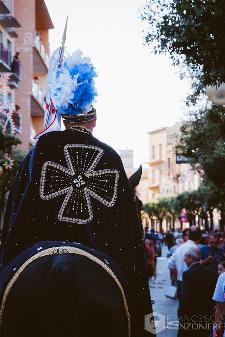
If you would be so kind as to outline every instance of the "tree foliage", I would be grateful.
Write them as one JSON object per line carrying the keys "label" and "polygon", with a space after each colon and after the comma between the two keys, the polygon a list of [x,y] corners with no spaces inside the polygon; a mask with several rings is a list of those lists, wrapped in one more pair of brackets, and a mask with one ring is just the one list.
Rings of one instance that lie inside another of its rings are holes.
{"label": "tree foliage", "polygon": [[[221,212],[221,223],[225,225],[225,113],[225,107],[212,105],[206,102],[202,93],[208,85],[217,85],[225,81],[224,57],[225,53],[225,22],[224,18],[225,6],[225,0],[146,0],[146,4],[142,14],[142,19],[147,25],[145,41],[156,54],[166,53],[171,58],[174,64],[186,65],[193,82],[195,93],[189,97],[187,101],[192,108],[188,119],[181,128],[181,138],[176,148],[177,152],[187,158],[194,169],[200,173],[202,181],[198,191],[183,193],[173,200],[176,209],[186,208],[190,222],[194,219],[196,214],[207,221],[207,214],[212,220],[212,210],[217,207]],[[204,107],[200,108],[201,102]]]}
{"label": "tree foliage", "polygon": [[[145,204],[144,206],[144,210],[148,215],[152,223],[153,228],[154,226],[153,218],[157,220],[159,224],[159,227],[161,230],[163,221],[166,221],[167,228],[174,229],[176,220],[180,222],[180,226],[182,227],[182,220],[181,215],[182,209],[186,210],[187,219],[190,225],[200,224],[200,222],[205,225],[205,229],[213,228],[213,211],[215,208],[220,209],[221,205],[221,196],[218,192],[218,189],[214,189],[210,184],[205,184],[202,182],[198,190],[193,191],[189,192],[184,192],[180,194],[175,197],[165,198],[159,199],[157,202]],[[209,217],[210,219],[210,225],[209,222]]]}
{"label": "tree foliage", "polygon": [[176,148],[177,152],[187,157],[195,169],[202,173],[207,181],[210,181],[218,187],[224,189],[225,187],[225,112],[225,108],[213,105],[210,109],[201,110],[184,123],[181,129],[181,136],[180,141]]}
{"label": "tree foliage", "polygon": [[11,186],[14,179],[15,175],[23,156],[21,152],[16,151],[16,146],[22,142],[19,139],[12,135],[3,133],[0,128],[0,212],[4,207],[4,199],[6,194],[9,190]]}
{"label": "tree foliage", "polygon": [[211,217],[213,209],[216,208],[221,211],[221,225],[225,224],[225,153],[225,108],[213,105],[211,108],[207,108],[191,115],[188,121],[185,122],[181,128],[181,137],[176,149],[177,152],[188,158],[193,168],[199,172],[201,176],[202,182],[199,188],[198,192],[201,197],[202,206],[202,210],[209,212]]}
{"label": "tree foliage", "polygon": [[153,49],[155,53],[164,53],[168,54],[175,64],[182,64],[186,62],[193,77],[198,80],[202,88],[207,85],[225,82],[225,69],[224,65],[225,45],[225,22],[224,18],[225,6],[225,0],[146,0],[146,4],[142,14],[142,20],[148,24],[145,39],[146,43]]}

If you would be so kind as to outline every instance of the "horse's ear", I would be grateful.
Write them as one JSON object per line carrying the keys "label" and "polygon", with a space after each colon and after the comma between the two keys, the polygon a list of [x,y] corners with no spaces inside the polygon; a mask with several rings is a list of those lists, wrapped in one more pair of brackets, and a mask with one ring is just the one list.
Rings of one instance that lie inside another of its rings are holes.
{"label": "horse's ear", "polygon": [[142,175],[142,165],[139,166],[139,167],[128,180],[129,180],[129,183],[132,189],[133,189],[138,186],[139,183]]}

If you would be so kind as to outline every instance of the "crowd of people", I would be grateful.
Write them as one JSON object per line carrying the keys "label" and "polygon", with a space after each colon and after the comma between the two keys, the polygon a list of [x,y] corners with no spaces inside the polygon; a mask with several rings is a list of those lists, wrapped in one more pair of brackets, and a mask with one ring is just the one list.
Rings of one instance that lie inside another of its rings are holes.
{"label": "crowd of people", "polygon": [[183,230],[170,231],[166,233],[157,233],[153,231],[145,230],[145,242],[147,249],[148,260],[147,265],[150,276],[156,276],[156,262],[153,265],[153,260],[156,261],[156,254],[154,247],[154,242],[156,237],[161,238],[162,244],[164,241],[168,248],[168,265],[170,272],[171,284],[177,287],[177,296],[179,304],[178,311],[179,324],[178,337],[199,336],[199,337],[210,336],[219,337],[225,335],[224,330],[225,300],[225,239],[224,232],[217,230],[210,232],[202,231],[197,225]]}

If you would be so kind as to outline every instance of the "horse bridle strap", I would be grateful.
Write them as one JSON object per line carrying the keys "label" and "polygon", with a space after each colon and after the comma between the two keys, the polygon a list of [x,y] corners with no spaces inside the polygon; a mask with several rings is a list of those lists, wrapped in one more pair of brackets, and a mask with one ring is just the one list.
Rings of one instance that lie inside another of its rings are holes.
{"label": "horse bridle strap", "polygon": [[128,336],[131,337],[131,322],[130,315],[126,298],[124,290],[120,282],[112,270],[101,260],[95,256],[89,253],[84,250],[74,247],[70,246],[62,246],[60,247],[53,247],[45,249],[42,251],[40,251],[27,260],[16,272],[7,285],[3,297],[1,305],[0,314],[0,332],[3,325],[3,320],[4,312],[6,305],[7,298],[10,292],[10,291],[21,274],[31,263],[40,258],[46,256],[54,255],[69,254],[74,254],[83,256],[91,260],[96,263],[106,271],[113,279],[117,285],[120,290],[123,300],[124,307],[127,319],[128,325]]}

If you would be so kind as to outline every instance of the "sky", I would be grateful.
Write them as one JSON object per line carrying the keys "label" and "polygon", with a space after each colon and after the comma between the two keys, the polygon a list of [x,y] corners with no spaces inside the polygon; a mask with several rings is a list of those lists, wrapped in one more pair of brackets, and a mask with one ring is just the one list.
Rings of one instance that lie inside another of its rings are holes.
{"label": "sky", "polygon": [[140,9],[144,6],[145,0],[66,0],[61,1],[45,0],[47,6],[55,28],[50,33],[50,47],[52,52],[59,47],[67,15],[69,16],[66,46],[69,53],[79,48],[85,55],[90,57],[98,72],[96,83],[98,95],[95,105],[97,112],[97,126],[94,132],[95,136],[115,149],[133,149],[135,166],[148,162],[148,132],[161,127],[170,126],[184,118],[185,106],[184,102],[189,86],[187,81],[179,79],[179,70],[172,66],[168,56],[160,56],[151,54],[148,46],[144,46],[144,27],[140,17]]}

